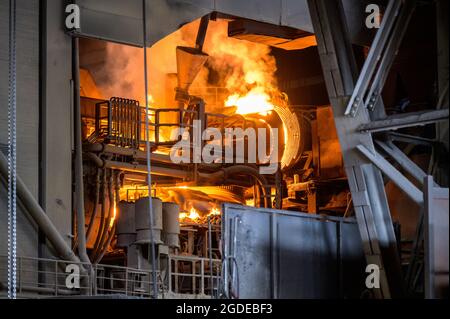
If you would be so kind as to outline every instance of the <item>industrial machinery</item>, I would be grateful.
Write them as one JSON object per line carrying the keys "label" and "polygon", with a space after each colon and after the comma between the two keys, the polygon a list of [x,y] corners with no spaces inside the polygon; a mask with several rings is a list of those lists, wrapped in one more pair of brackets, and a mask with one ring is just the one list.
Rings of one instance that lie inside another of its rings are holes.
{"label": "industrial machinery", "polygon": [[[350,214],[350,195],[342,167],[342,160],[330,106],[319,106],[307,109],[290,104],[288,96],[276,87],[275,69],[255,65],[256,70],[247,70],[245,64],[255,63],[237,54],[231,57],[244,65],[226,64],[240,76],[227,74],[225,68],[214,65],[224,52],[216,52],[210,47],[217,44],[217,36],[224,42],[230,36],[231,41],[243,42],[235,24],[218,18],[212,21],[207,17],[176,32],[185,34],[198,26],[195,47],[180,46],[169,38],[161,40],[167,50],[175,51],[177,72],[158,77],[166,80],[163,99],[151,96],[148,111],[142,104],[143,98],[133,99],[129,96],[98,99],[104,85],[97,86],[95,79],[96,70],[81,69],[81,117],[85,181],[84,192],[86,200],[87,246],[91,259],[96,263],[119,263],[124,266],[140,269],[151,270],[150,243],[156,246],[157,267],[165,286],[169,286],[168,270],[177,273],[201,273],[191,261],[169,261],[172,255],[211,260],[202,264],[207,277],[210,271],[207,264],[221,259],[221,206],[225,202],[268,208],[288,209],[293,211],[342,216]],[[279,133],[275,142],[270,133],[263,136],[267,141],[264,152],[276,154],[277,168],[273,174],[262,174],[259,168],[267,164],[251,160],[262,151],[257,137],[257,145],[254,149],[247,128],[269,130],[275,127]],[[195,162],[196,128],[202,132],[213,129],[223,134],[220,140],[200,140],[201,150],[219,141],[218,155],[211,163]],[[187,160],[174,164],[172,149],[183,142],[188,150]],[[91,52],[103,44],[93,41],[81,41],[81,52]],[[268,60],[274,60],[266,46],[258,43],[254,49],[262,51],[261,56]],[[151,179],[151,195],[148,186],[147,145],[150,145]],[[153,215],[153,231],[151,235],[148,217],[150,195]],[[178,293],[186,290],[182,281],[169,284]],[[109,47],[105,59],[114,54],[121,55],[119,48]],[[243,135],[227,135],[226,130],[242,130]],[[229,81],[241,81],[245,88],[237,89]],[[236,150],[230,159],[226,154],[230,146]],[[212,293],[212,286],[206,285],[201,293]],[[190,295],[200,293],[189,284]],[[245,81],[245,77],[251,77],[254,71],[256,80]],[[240,47],[251,48],[253,44],[244,42]],[[209,72],[210,78],[202,79],[202,73]],[[151,130],[146,135],[146,119]],[[214,276],[220,275],[220,269],[215,269]],[[240,143],[245,153],[238,153]],[[80,61],[83,66],[85,55],[81,55]],[[212,72],[220,73],[212,79]],[[225,87],[216,86],[225,82]],[[206,47],[208,54],[201,50]]]}
{"label": "industrial machinery", "polygon": [[[448,202],[448,182],[442,173],[448,171],[448,124],[448,87],[439,83],[439,94],[430,93],[432,85],[415,86],[404,79],[402,66],[390,73],[417,1],[374,1],[383,7],[383,22],[379,31],[362,29],[365,11],[359,1],[335,1],[323,0],[267,2],[255,1],[214,1],[213,7],[205,2],[155,0],[150,9],[144,1],[119,2],[76,0],[82,17],[80,28],[54,27],[53,13],[64,12],[63,4],[41,4],[46,26],[38,47],[49,56],[40,61],[39,117],[30,129],[42,145],[24,168],[40,163],[26,181],[18,177],[16,191],[10,180],[14,140],[2,145],[1,172],[8,190],[8,207],[12,207],[17,192],[20,210],[32,216],[32,225],[20,220],[19,235],[26,243],[17,261],[21,267],[13,267],[13,245],[8,246],[8,260],[0,273],[0,291],[15,289],[23,296],[120,296],[144,298],[381,298],[426,295],[445,280],[438,272],[449,266],[430,251],[441,249],[433,236],[449,236],[444,204]],[[381,286],[374,291],[363,285],[365,264],[379,265]],[[76,265],[80,275],[80,286],[67,287],[67,267]],[[8,224],[8,240],[13,241],[13,209],[8,208]],[[434,231],[430,225],[438,219],[444,228]],[[436,132],[416,127],[430,124],[436,125]],[[18,287],[12,288],[13,278],[18,278]],[[263,7],[255,14],[254,4]],[[427,172],[418,166],[430,165]],[[37,141],[27,141],[30,149]],[[410,100],[421,100],[411,107]],[[434,15],[424,10],[427,19]],[[181,14],[172,16],[174,8]]]}

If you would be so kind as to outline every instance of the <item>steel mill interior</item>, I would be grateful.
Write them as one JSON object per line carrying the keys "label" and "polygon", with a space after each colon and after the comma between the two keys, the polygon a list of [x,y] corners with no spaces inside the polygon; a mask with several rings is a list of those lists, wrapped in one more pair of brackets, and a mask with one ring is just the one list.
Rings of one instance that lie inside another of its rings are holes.
{"label": "steel mill interior", "polygon": [[[113,0],[0,0],[0,298],[312,299],[448,298],[448,199],[449,140],[448,135],[448,0],[349,0]],[[368,5],[381,10],[370,22]]]}

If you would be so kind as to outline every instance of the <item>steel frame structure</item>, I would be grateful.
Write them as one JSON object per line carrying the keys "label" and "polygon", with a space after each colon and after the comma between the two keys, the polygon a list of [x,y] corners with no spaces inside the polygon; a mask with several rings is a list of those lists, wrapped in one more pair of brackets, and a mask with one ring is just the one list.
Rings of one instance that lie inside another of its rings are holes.
{"label": "steel frame structure", "polygon": [[[350,112],[347,108],[357,86],[357,67],[349,39],[341,1],[317,0],[309,0],[308,3],[312,21],[317,40],[326,85],[335,119],[337,133],[340,141],[349,186],[362,240],[367,263],[379,265],[380,273],[380,289],[375,289],[375,296],[380,299],[402,294],[402,281],[399,257],[397,253],[397,245],[384,187],[383,180],[380,172],[367,157],[363,157],[357,149],[360,144],[370,153],[375,152],[374,142],[370,133],[358,131],[359,126],[371,122],[368,110],[364,108],[357,112],[355,107]],[[367,70],[369,66],[365,66],[363,70]]]}
{"label": "steel frame structure", "polygon": [[415,202],[423,208],[424,198],[422,190],[417,187],[375,150],[375,143],[405,171],[411,175],[422,187],[426,174],[406,155],[392,143],[393,137],[389,135],[388,141],[374,141],[371,134],[375,132],[385,132],[407,127],[436,123],[449,118],[448,109],[415,113],[407,113],[401,116],[386,117],[382,99],[381,92],[410,20],[416,6],[416,0],[406,1],[389,0],[382,23],[374,39],[367,58],[358,78],[354,58],[343,13],[341,0],[309,0],[308,3],[316,36],[326,84],[334,115],[350,189],[368,264],[374,263],[380,267],[381,283],[380,289],[374,291],[377,298],[401,297],[405,292],[396,240],[388,205],[381,172],[388,177]]}

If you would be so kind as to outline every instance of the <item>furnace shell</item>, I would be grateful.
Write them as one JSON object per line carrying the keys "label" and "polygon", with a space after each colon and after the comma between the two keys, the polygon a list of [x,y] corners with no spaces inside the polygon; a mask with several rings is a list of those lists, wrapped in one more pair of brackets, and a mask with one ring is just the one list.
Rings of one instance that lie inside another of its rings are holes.
{"label": "furnace shell", "polygon": [[162,201],[158,198],[152,198],[153,226],[153,239],[151,236],[149,218],[149,202],[148,197],[144,197],[136,201],[135,206],[135,211],[137,239],[136,243],[141,244],[149,243],[162,244],[161,237],[161,232],[163,228],[162,217]]}

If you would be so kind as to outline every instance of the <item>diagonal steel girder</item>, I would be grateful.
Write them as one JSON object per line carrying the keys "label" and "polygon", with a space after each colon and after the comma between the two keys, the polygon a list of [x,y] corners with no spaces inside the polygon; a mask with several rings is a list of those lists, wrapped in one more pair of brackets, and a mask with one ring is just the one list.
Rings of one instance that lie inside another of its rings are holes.
{"label": "diagonal steel girder", "polygon": [[382,22],[376,34],[358,79],[357,79],[353,93],[348,103],[345,114],[353,117],[357,112],[361,105],[373,110],[379,103],[381,92],[387,77],[389,69],[391,68],[416,6],[416,0],[401,1],[397,0],[390,0],[384,13]]}
{"label": "diagonal steel girder", "polygon": [[341,1],[337,0],[308,0],[309,8],[317,42],[328,93],[334,114],[337,132],[340,142],[346,172],[365,253],[367,263],[379,265],[380,271],[380,289],[374,289],[375,296],[379,298],[403,297],[403,283],[400,260],[397,248],[397,244],[382,177],[380,171],[364,156],[357,149],[357,145],[363,145],[367,150],[375,152],[373,140],[370,132],[361,132],[357,129],[362,125],[370,122],[370,117],[367,109],[363,108],[352,117],[345,116],[346,108],[355,88],[357,76],[357,67],[349,39]]}

